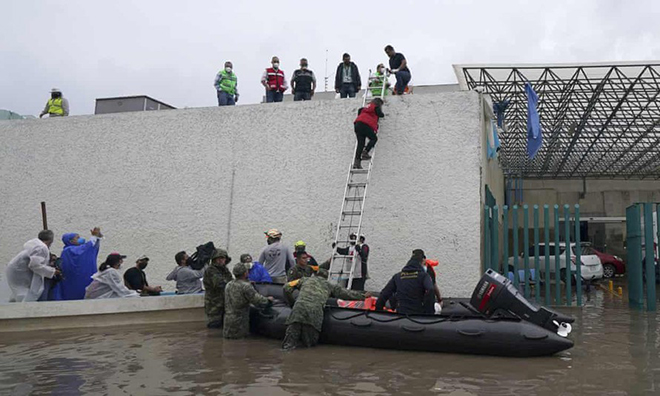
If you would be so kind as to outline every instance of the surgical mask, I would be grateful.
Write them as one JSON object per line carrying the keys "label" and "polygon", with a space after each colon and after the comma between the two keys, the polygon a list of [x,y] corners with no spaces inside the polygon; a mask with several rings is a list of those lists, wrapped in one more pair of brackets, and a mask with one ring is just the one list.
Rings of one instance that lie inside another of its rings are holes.
{"label": "surgical mask", "polygon": [[307,69],[308,65],[306,64],[302,64],[301,67],[301,69]]}
{"label": "surgical mask", "polygon": [[82,245],[86,243],[86,239],[82,237],[79,237],[78,240],[78,245]]}
{"label": "surgical mask", "polygon": [[383,68],[379,68],[377,71],[378,73],[383,74],[384,70]]}
{"label": "surgical mask", "polygon": [[228,73],[231,73],[232,72],[232,68],[230,67],[225,67],[225,71]]}
{"label": "surgical mask", "polygon": [[279,67],[279,62],[276,62],[272,64],[272,65],[274,69],[278,69]]}
{"label": "surgical mask", "polygon": [[350,243],[351,245],[355,245],[356,244],[356,240],[351,240]]}

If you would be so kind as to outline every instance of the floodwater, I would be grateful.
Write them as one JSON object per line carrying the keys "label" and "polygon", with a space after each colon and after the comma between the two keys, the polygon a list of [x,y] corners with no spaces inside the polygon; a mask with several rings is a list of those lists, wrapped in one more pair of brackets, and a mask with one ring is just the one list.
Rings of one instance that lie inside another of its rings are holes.
{"label": "floodwater", "polygon": [[202,323],[39,332],[0,334],[0,394],[18,395],[39,394],[72,395],[84,394],[101,395],[217,395],[230,394],[253,395],[385,395],[389,394],[488,395],[629,395],[660,394],[660,334],[657,314],[629,310],[624,300],[603,290],[593,290],[584,309],[563,309],[577,318],[571,338],[575,341],[575,348],[551,357],[522,359],[352,348],[324,345],[308,350],[281,351],[279,341],[256,337],[244,340],[223,340],[220,332],[207,330]]}

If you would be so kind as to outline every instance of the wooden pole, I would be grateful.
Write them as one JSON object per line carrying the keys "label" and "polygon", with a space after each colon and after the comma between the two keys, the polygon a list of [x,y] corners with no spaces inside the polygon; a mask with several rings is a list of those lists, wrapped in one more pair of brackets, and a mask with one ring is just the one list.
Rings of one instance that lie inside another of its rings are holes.
{"label": "wooden pole", "polygon": [[46,230],[48,229],[47,221],[46,202],[42,201],[41,204],[41,210],[43,226],[43,229]]}

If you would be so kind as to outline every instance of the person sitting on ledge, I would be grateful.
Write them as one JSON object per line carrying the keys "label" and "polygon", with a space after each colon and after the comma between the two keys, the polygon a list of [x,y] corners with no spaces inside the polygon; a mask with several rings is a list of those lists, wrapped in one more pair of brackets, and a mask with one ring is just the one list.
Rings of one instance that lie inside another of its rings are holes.
{"label": "person sitting on ledge", "polygon": [[202,292],[202,283],[201,279],[204,275],[204,272],[207,267],[206,266],[199,270],[192,269],[188,264],[188,259],[189,257],[185,251],[181,251],[175,255],[175,259],[177,266],[171,273],[167,275],[166,280],[171,281],[176,281],[176,294],[193,294]]}
{"label": "person sitting on ledge", "polygon": [[111,253],[99,267],[99,271],[92,276],[93,282],[86,288],[85,299],[100,299],[126,297],[139,297],[139,293],[133,290],[128,289],[124,284],[122,277],[118,270],[126,257],[118,253]]}
{"label": "person sitting on ledge", "polygon": [[136,266],[128,269],[124,274],[124,280],[126,285],[129,289],[137,291],[143,295],[148,296],[158,296],[162,291],[162,286],[149,286],[144,270],[147,266],[149,261],[149,257],[142,255],[136,262]]}

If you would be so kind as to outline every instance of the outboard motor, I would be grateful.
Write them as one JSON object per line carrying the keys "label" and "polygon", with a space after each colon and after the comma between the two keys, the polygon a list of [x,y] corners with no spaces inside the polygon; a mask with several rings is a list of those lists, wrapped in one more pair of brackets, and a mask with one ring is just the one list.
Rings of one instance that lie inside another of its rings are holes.
{"label": "outboard motor", "polygon": [[572,328],[570,324],[557,321],[557,314],[543,307],[536,307],[526,300],[515,287],[510,280],[499,274],[491,269],[488,269],[479,282],[472,295],[470,302],[471,306],[488,317],[495,315],[500,311],[509,312],[525,320],[554,332],[563,337],[566,337],[571,332]]}

